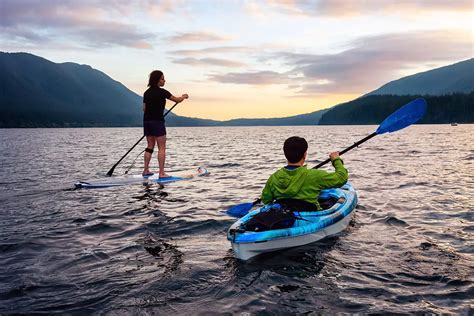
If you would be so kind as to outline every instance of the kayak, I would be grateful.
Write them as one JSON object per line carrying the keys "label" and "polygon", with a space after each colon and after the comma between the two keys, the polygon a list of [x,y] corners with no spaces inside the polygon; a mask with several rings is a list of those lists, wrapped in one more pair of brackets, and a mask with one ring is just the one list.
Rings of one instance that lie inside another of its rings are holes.
{"label": "kayak", "polygon": [[102,179],[87,181],[79,181],[74,184],[76,188],[91,189],[114,187],[119,186],[142,183],[143,185],[147,185],[155,183],[161,184],[165,184],[180,181],[192,179],[198,176],[208,175],[209,173],[207,169],[203,167],[197,167],[199,168],[190,171],[180,172],[172,175],[172,176],[164,178],[160,178],[157,173],[147,177],[140,175],[134,175],[118,177],[111,177]]}
{"label": "kayak", "polygon": [[229,228],[227,235],[227,239],[231,242],[232,248],[236,257],[242,260],[248,260],[260,254],[305,245],[336,234],[342,231],[347,227],[351,220],[358,201],[358,195],[350,182],[339,188],[334,188],[321,191],[319,200],[332,199],[336,203],[329,208],[321,211],[301,212],[292,209],[293,222],[289,227],[261,231],[250,224],[254,218],[265,216],[264,213],[269,214],[270,210],[284,210],[283,206],[277,203],[266,205],[249,213],[238,220]]}

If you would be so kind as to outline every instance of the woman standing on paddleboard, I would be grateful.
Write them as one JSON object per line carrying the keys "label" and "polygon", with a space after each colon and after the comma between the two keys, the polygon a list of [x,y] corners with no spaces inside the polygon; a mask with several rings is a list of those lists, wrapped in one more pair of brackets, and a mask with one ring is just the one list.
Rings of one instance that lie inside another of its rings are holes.
{"label": "woman standing on paddleboard", "polygon": [[149,169],[149,165],[155,145],[157,143],[158,151],[159,177],[161,178],[169,176],[165,173],[166,141],[166,130],[164,117],[163,113],[166,105],[166,99],[179,103],[188,98],[188,94],[184,94],[180,97],[173,96],[170,92],[162,88],[165,84],[165,80],[163,72],[158,70],[155,70],[150,73],[149,77],[148,88],[145,92],[143,98],[144,124],[144,134],[147,140],[147,147],[144,154],[144,169],[142,174],[145,178],[153,174]]}

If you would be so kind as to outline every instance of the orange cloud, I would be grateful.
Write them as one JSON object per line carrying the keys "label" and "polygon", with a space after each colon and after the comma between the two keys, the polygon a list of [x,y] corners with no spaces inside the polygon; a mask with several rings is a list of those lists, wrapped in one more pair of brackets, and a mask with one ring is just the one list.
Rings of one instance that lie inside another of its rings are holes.
{"label": "orange cloud", "polygon": [[194,66],[210,66],[231,67],[241,67],[245,65],[244,63],[229,60],[216,58],[182,58],[180,59],[174,59],[173,62],[178,64],[182,64]]}
{"label": "orange cloud", "polygon": [[216,41],[226,41],[230,39],[228,38],[214,33],[204,32],[195,32],[191,33],[182,33],[171,36],[168,39],[175,43],[201,42]]}

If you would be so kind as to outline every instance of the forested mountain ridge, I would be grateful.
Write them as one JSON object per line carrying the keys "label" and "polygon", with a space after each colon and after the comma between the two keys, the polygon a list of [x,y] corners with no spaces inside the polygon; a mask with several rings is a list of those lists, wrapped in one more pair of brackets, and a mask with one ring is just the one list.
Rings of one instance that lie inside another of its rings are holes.
{"label": "forested mountain ridge", "polygon": [[474,91],[474,58],[473,58],[450,65],[438,68],[408,76],[392,81],[367,94],[369,95],[443,95],[455,93],[469,93]]}
{"label": "forested mountain ridge", "polygon": [[[119,82],[114,80],[102,72],[87,65],[81,65],[74,63],[54,63],[38,56],[25,53],[0,53],[0,127],[70,127],[93,126],[142,126],[142,98]],[[189,126],[212,125],[215,121],[180,117],[170,112],[167,118],[168,125],[185,125]]]}
{"label": "forested mountain ridge", "polygon": [[444,124],[456,122],[459,123],[474,123],[474,91],[468,94],[458,93],[438,96],[422,95],[408,95],[404,96],[388,95],[369,95],[334,107],[323,115],[319,123],[321,125],[348,125],[371,124],[378,125],[388,116],[401,106],[417,98],[421,97],[426,99],[428,105],[427,112],[423,118],[417,123],[422,124]]}
{"label": "forested mountain ridge", "polygon": [[[0,53],[0,127],[75,127],[142,126],[142,98],[104,73],[89,66],[69,62],[65,63],[54,63],[41,57],[26,53]],[[420,123],[474,123],[474,58],[465,61],[395,80],[360,98],[326,109],[304,114],[280,118],[238,119],[221,121],[184,117],[170,113],[167,119],[167,126],[223,126],[284,125],[351,124],[379,124],[381,120],[398,107],[418,97],[424,97],[428,103],[428,113]]]}

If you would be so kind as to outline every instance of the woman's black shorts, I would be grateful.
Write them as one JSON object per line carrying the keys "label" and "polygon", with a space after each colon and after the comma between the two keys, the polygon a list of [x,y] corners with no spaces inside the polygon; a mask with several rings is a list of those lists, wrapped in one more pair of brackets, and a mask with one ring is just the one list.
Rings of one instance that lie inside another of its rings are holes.
{"label": "woman's black shorts", "polygon": [[144,121],[144,135],[147,136],[155,136],[157,137],[166,135],[166,131],[165,122],[163,121]]}

